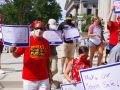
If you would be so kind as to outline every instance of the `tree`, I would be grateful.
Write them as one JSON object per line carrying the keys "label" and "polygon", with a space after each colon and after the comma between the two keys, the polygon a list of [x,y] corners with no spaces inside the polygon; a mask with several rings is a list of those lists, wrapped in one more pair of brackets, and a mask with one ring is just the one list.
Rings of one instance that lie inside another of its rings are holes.
{"label": "tree", "polygon": [[86,23],[82,23],[82,27],[80,28],[82,28],[82,32],[88,32],[89,25],[90,26],[92,23],[91,19],[93,15],[94,17],[94,14],[86,15],[86,13],[84,13],[83,16],[83,20],[81,21],[86,21]]}
{"label": "tree", "polygon": [[59,5],[56,1],[57,0],[12,0],[14,1],[10,0],[5,0],[5,4],[1,4],[0,7],[1,7],[0,10],[2,14],[3,14],[5,19],[4,23],[6,24],[19,25],[26,25],[30,24],[35,21],[38,20],[44,22],[46,24],[50,18],[52,18],[56,19],[57,23],[59,19],[61,19],[62,16],[61,11],[62,11],[60,6]]}

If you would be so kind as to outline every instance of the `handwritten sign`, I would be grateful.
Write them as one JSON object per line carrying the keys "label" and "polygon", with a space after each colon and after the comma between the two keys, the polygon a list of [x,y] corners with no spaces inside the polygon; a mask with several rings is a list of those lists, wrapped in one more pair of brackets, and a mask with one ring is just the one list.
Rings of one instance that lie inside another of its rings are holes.
{"label": "handwritten sign", "polygon": [[120,67],[120,63],[115,63],[117,64],[113,64],[100,67],[89,69],[80,71],[79,74],[80,72],[82,82],[83,82],[84,89],[87,90],[120,90],[120,73],[119,71]]}
{"label": "handwritten sign", "polygon": [[61,90],[84,90],[83,84],[81,82],[77,82],[76,85],[77,86],[75,86],[71,84],[61,84]]}
{"label": "handwritten sign", "polygon": [[48,30],[44,32],[43,37],[49,41],[50,45],[56,45],[63,44],[63,41],[61,40],[62,36],[62,32],[59,30]]}
{"label": "handwritten sign", "polygon": [[29,30],[28,26],[19,26],[5,25],[1,25],[2,34],[3,44],[6,45],[12,46],[23,47],[29,47]]}
{"label": "handwritten sign", "polygon": [[75,39],[80,37],[79,31],[78,27],[74,27],[74,28],[67,29],[63,29],[64,35],[65,33],[65,38],[67,41]]}
{"label": "handwritten sign", "polygon": [[113,4],[115,7],[114,13],[115,11],[116,15],[118,13],[120,13],[120,0],[114,0],[113,3]]}

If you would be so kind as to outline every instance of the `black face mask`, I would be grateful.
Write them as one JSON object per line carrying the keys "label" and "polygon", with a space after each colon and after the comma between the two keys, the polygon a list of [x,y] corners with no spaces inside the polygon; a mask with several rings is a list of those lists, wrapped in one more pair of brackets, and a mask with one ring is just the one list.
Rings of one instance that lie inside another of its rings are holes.
{"label": "black face mask", "polygon": [[65,21],[69,24],[71,24],[71,20],[67,20]]}

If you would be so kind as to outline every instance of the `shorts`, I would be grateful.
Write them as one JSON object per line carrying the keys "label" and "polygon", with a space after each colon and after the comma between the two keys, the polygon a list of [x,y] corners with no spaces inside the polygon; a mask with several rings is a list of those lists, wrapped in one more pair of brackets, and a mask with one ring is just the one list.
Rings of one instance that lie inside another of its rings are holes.
{"label": "shorts", "polygon": [[50,90],[49,81],[49,79],[44,79],[46,80],[35,81],[23,80],[23,90]]}
{"label": "shorts", "polygon": [[109,54],[110,52],[110,50],[108,49],[106,49],[106,54]]}
{"label": "shorts", "polygon": [[74,43],[63,43],[62,47],[61,48],[61,57],[66,57],[72,59],[74,56],[75,48],[76,46],[72,44]]}
{"label": "shorts", "polygon": [[0,51],[2,54],[3,48],[5,46],[1,45],[0,45]]}
{"label": "shorts", "polygon": [[102,46],[101,42],[99,45],[95,45],[92,41],[89,40],[89,47],[97,47]]}

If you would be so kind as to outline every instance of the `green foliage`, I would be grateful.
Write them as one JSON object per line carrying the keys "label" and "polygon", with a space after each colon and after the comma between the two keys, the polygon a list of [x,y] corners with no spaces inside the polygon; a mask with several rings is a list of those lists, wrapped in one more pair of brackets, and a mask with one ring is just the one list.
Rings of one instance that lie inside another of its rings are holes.
{"label": "green foliage", "polygon": [[82,32],[88,32],[88,29],[91,24],[92,24],[91,19],[93,15],[94,14],[87,15],[84,13],[83,15],[75,14],[76,15],[72,17],[72,21],[75,21],[75,25],[78,26],[78,21],[79,21],[77,16],[83,16],[82,21],[81,19],[82,23],[84,20],[85,22],[84,24],[83,22],[81,28]]}
{"label": "green foliage", "polygon": [[38,20],[44,22],[46,24],[50,18],[54,18],[58,23],[59,18],[60,20],[62,16],[61,11],[62,11],[60,5],[55,1],[57,0],[14,0],[10,2],[10,0],[6,0],[6,3],[5,4],[1,4],[0,7],[1,7],[0,9],[0,13],[4,15],[4,22],[5,24],[16,25],[16,24],[19,25],[26,25],[30,24],[35,21]]}
{"label": "green foliage", "polygon": [[82,28],[81,26],[83,32],[88,32],[89,25],[90,26],[92,23],[91,19],[93,15],[94,17],[94,14],[86,15],[84,12],[83,17],[83,21],[87,21],[86,22],[83,26],[82,24]]}
{"label": "green foliage", "polygon": [[75,26],[78,26],[78,20],[77,16],[79,16],[79,14],[75,14],[75,16],[72,16],[72,21],[76,22],[75,23]]}

